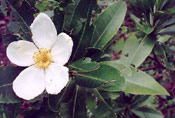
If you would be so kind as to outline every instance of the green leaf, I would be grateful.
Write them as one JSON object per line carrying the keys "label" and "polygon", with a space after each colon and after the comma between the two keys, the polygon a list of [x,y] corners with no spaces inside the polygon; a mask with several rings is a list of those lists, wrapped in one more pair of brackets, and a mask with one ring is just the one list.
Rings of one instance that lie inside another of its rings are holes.
{"label": "green leaf", "polygon": [[131,65],[137,68],[139,66],[140,66],[151,52],[155,44],[155,39],[154,39],[148,35],[146,35],[144,39],[138,39],[134,33],[132,34],[130,34],[129,37],[126,42],[122,51],[122,55],[120,57],[120,61],[126,65],[129,66]]}
{"label": "green leaf", "polygon": [[7,66],[6,68],[0,67],[0,79],[1,77],[0,82],[0,103],[15,103],[20,102],[20,99],[18,98],[17,97],[14,93],[12,89],[12,83],[13,81],[24,68],[19,67]]}
{"label": "green leaf", "polygon": [[49,105],[50,110],[54,111],[52,112],[57,112],[62,102],[63,103],[70,101],[73,95],[75,88],[74,80],[73,82],[71,79],[63,91],[57,95],[49,95],[48,105]]}
{"label": "green leaf", "polygon": [[139,94],[138,97],[137,95],[131,105],[131,108],[137,108],[142,106],[145,105],[146,101],[151,97],[147,95],[145,96],[141,95],[141,97]]}
{"label": "green leaf", "polygon": [[0,87],[6,85],[7,84],[11,84],[13,81],[24,68],[11,66],[6,66],[8,67],[0,67]]}
{"label": "green leaf", "polygon": [[1,9],[0,13],[1,12],[6,15],[7,15],[7,10],[6,12],[7,7],[6,2],[5,0],[1,0],[0,11]]}
{"label": "green leaf", "polygon": [[93,71],[87,71],[89,72],[84,71],[86,72],[75,73],[75,79],[76,83],[80,85],[81,86],[87,87],[90,88],[94,88],[99,87],[104,90],[109,91],[117,91],[122,90],[124,89],[124,85],[123,87],[125,81],[123,77],[120,76],[120,72],[116,69],[111,66],[104,64],[100,63],[100,67],[97,69]]}
{"label": "green leaf", "polygon": [[[125,88],[124,92],[129,93],[135,94],[150,95],[169,95],[169,93],[156,81],[149,75],[142,71],[136,69],[132,67],[130,67],[131,71],[131,75],[124,75],[126,83],[126,90]],[[122,72],[125,68],[124,64],[122,68],[121,69],[122,63],[115,61],[107,61],[109,62],[104,62],[104,63],[113,67],[116,68]]]}
{"label": "green leaf", "polygon": [[72,2],[70,2],[66,8],[65,13],[64,22],[63,26],[64,30],[70,31],[74,33],[72,34],[77,34],[81,31],[82,27],[82,20],[85,18],[87,18],[89,9],[91,6],[91,1],[93,0],[75,0]]}
{"label": "green leaf", "polygon": [[88,109],[93,113],[95,112],[95,108],[97,103],[96,104],[95,98],[89,95],[87,95],[86,98],[86,104]]}
{"label": "green leaf", "polygon": [[85,60],[81,59],[77,61],[76,61],[69,66],[74,70],[72,71],[83,72],[89,72],[97,70],[100,66],[99,65],[96,61],[92,61],[90,60],[92,59],[88,58],[83,59]]}
{"label": "green leaf", "polygon": [[75,13],[80,1],[82,0],[75,0],[72,2],[70,2],[66,8],[65,13],[65,20],[63,24],[63,28],[66,30],[71,31],[71,24],[73,20]]}
{"label": "green leaf", "polygon": [[76,91],[73,98],[68,103],[62,104],[61,105],[60,110],[61,116],[60,114],[61,118],[87,118],[86,113],[87,115],[86,111],[87,113],[85,101],[85,96],[86,96],[84,91],[78,86],[76,86]]}
{"label": "green leaf", "polygon": [[155,28],[156,27],[151,27],[144,25],[142,25],[142,27],[141,31],[142,29],[144,33],[149,34],[153,32]]}
{"label": "green leaf", "polygon": [[141,118],[163,118],[163,115],[158,111],[152,108],[144,107],[140,107],[142,108],[134,109],[130,110],[135,114]]}
{"label": "green leaf", "polygon": [[100,92],[104,99],[110,99],[114,100],[118,98],[120,96],[119,92],[115,92],[103,91],[101,90]]}
{"label": "green leaf", "polygon": [[16,103],[12,104],[0,104],[0,118],[19,118],[16,116],[20,113],[21,107],[21,103]]}
{"label": "green leaf", "polygon": [[[109,106],[109,105],[105,100],[98,90],[99,89],[95,89],[95,91],[99,99],[104,103],[106,107],[109,107],[107,108],[112,111],[114,110],[110,107],[112,106]],[[115,117],[115,114],[114,115]]]}
{"label": "green leaf", "polygon": [[137,69],[131,68],[132,72],[132,75],[128,77],[124,78],[126,79],[126,88],[125,92],[135,94],[151,95],[169,95],[169,93],[157,82],[150,76],[144,72],[136,70]]}
{"label": "green leaf", "polygon": [[159,34],[166,35],[175,35],[175,25],[172,25],[172,26],[162,29],[159,33]]}
{"label": "green leaf", "polygon": [[86,100],[86,92],[84,91],[85,90],[80,87],[76,88],[78,89],[77,98],[75,102],[74,100],[74,106],[76,103],[76,106],[74,108],[74,118],[87,118],[87,111],[85,102]]}
{"label": "green leaf", "polygon": [[92,113],[95,118],[116,118],[116,114],[114,113],[112,109],[104,99],[98,91],[96,88],[95,92],[96,90],[95,94],[96,93],[95,95],[89,94],[86,96],[86,103],[87,107],[90,112],[91,115]]}
{"label": "green leaf", "polygon": [[[87,11],[88,12],[84,14],[87,14],[84,25],[83,25],[81,34],[80,35],[77,42],[78,42],[76,47],[75,52],[73,52],[73,58],[75,58],[75,60],[80,59],[78,58],[84,57],[87,51],[87,49],[89,46],[90,41],[91,41],[90,39],[92,38],[93,30],[93,26],[90,25],[91,22],[92,10],[95,6],[96,5],[96,1],[92,0],[88,0],[88,2],[85,0],[83,0],[84,4],[86,4],[86,7],[83,7],[83,11]],[[86,8],[87,7],[89,8]]]}
{"label": "green leaf", "polygon": [[6,84],[8,85],[0,86],[0,103],[17,103],[21,101],[15,94],[13,90],[12,89],[12,85],[10,84]]}
{"label": "green leaf", "polygon": [[171,65],[168,61],[167,55],[166,54],[165,47],[163,45],[159,44],[157,44],[156,46],[155,44],[154,51],[156,55],[158,55],[163,56],[163,60],[162,60],[167,70],[170,70],[171,69]]}
{"label": "green leaf", "polygon": [[57,32],[58,34],[62,32],[63,28],[61,27],[63,27],[64,17],[64,12],[59,9],[60,8],[55,8],[54,13],[53,21],[57,30]]}
{"label": "green leaf", "polygon": [[98,18],[97,16],[95,23],[95,27],[93,37],[91,44],[91,45],[93,48],[97,48],[101,50],[103,50],[107,44],[111,41],[111,39],[115,36],[123,22],[126,14],[127,8],[125,3],[121,1],[118,1],[110,6],[105,10],[104,11]]}
{"label": "green leaf", "polygon": [[122,37],[120,40],[119,39],[113,47],[112,45],[112,50],[113,50],[117,53],[123,49],[124,45],[124,39]]}
{"label": "green leaf", "polygon": [[[10,23],[10,25],[8,27],[11,32],[16,32],[14,33],[22,38],[24,38],[24,40],[28,40],[31,41],[31,34],[29,26],[27,24],[21,16],[16,10],[11,3],[12,2],[9,2],[8,0],[5,2],[7,2],[11,9],[10,15],[11,19],[16,19],[15,20],[11,20]],[[0,8],[2,8],[1,6]]]}

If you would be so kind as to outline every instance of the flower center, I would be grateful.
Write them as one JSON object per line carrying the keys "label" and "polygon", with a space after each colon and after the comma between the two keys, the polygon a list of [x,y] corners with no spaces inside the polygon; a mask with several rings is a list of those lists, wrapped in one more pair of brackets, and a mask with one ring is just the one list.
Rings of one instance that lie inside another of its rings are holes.
{"label": "flower center", "polygon": [[52,58],[51,51],[44,48],[40,48],[39,51],[35,52],[33,58],[35,62],[35,64],[37,67],[45,69],[48,68],[48,67],[51,63],[52,62]]}

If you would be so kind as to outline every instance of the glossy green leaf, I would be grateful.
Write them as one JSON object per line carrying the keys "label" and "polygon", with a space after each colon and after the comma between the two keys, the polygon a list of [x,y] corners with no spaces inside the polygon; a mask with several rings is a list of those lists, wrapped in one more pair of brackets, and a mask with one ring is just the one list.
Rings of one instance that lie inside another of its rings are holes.
{"label": "glossy green leaf", "polygon": [[7,84],[3,86],[0,86],[0,103],[17,103],[21,101],[15,94],[12,88],[12,85],[11,84]]}
{"label": "glossy green leaf", "polygon": [[76,91],[74,95],[71,100],[67,103],[61,104],[60,111],[61,116],[60,114],[60,116],[63,118],[87,118],[87,113],[85,101],[85,96],[86,96],[84,91],[78,86],[76,86]]}
{"label": "glossy green leaf", "polygon": [[73,20],[75,13],[76,10],[79,4],[79,2],[82,0],[76,0],[74,1],[69,3],[65,11],[65,20],[63,26],[64,29],[70,31],[71,29],[71,24]]}
{"label": "glossy green leaf", "polygon": [[85,58],[87,59],[82,60],[84,59],[81,59],[77,61],[76,61],[69,66],[71,67],[73,71],[82,72],[89,72],[97,70],[100,66],[99,65],[96,61],[91,61],[91,59],[89,58]]}
{"label": "glossy green leaf", "polygon": [[5,85],[8,84],[12,84],[13,81],[24,68],[11,66],[6,66],[8,67],[0,67],[0,87]]}
{"label": "glossy green leaf", "polygon": [[15,103],[20,102],[20,100],[15,94],[12,89],[12,83],[13,81],[24,68],[18,67],[9,66],[5,67],[0,67],[0,103]]}
{"label": "glossy green leaf", "polygon": [[97,17],[95,23],[95,27],[93,37],[91,44],[91,45],[93,48],[97,48],[101,50],[103,50],[107,44],[111,41],[111,39],[115,36],[123,22],[126,14],[127,8],[125,3],[121,1],[118,1],[110,6],[101,13],[99,17]]}
{"label": "glossy green leaf", "polygon": [[82,27],[82,22],[84,21],[81,21],[85,18],[87,18],[89,8],[91,7],[91,1],[93,0],[75,0],[72,2],[70,2],[66,8],[65,13],[63,27],[64,30],[70,31],[74,34],[78,34],[81,31]]}
{"label": "glossy green leaf", "polygon": [[[126,90],[125,88],[124,92],[129,93],[135,94],[148,95],[169,95],[169,94],[166,90],[165,88],[164,88],[156,81],[149,75],[142,71],[136,69],[132,67],[130,67],[131,71],[131,75],[122,75],[125,77],[126,85]],[[122,63],[115,61],[107,61],[109,62],[104,62],[104,63],[109,65],[115,68],[116,68],[122,72],[125,68],[124,68],[125,66],[122,67],[124,69],[121,69],[122,64]]]}
{"label": "glossy green leaf", "polygon": [[108,109],[112,110],[112,109],[109,105],[105,100],[101,94],[98,90],[99,89],[95,89],[95,91],[98,97],[106,106],[107,108],[108,106]]}
{"label": "glossy green leaf", "polygon": [[70,80],[68,84],[66,85],[65,89],[62,90],[61,93],[60,93],[57,95],[49,95],[48,105],[49,105],[50,110],[55,111],[53,112],[58,112],[59,106],[60,108],[61,103],[65,103],[70,101],[73,95],[75,88],[75,86],[74,81]]}
{"label": "glossy green leaf", "polygon": [[[116,115],[112,109],[111,106],[108,105],[108,104],[101,95],[97,89],[95,91],[96,94],[94,95],[90,94],[89,96],[89,93],[86,97],[86,102],[88,110],[90,110],[90,111],[93,115],[94,116],[96,117],[94,118],[108,118],[106,117],[112,118],[116,118]],[[98,102],[96,101],[98,98]]]}
{"label": "glossy green leaf", "polygon": [[130,34],[129,37],[126,42],[122,51],[122,55],[120,57],[120,61],[126,65],[130,66],[131,65],[137,68],[139,66],[140,66],[151,52],[155,44],[155,40],[157,40],[152,38],[152,37],[146,35],[144,39],[140,39],[136,37],[134,33],[132,34]]}
{"label": "glossy green leaf", "polygon": [[163,118],[163,115],[158,111],[152,108],[144,107],[140,107],[142,108],[134,109],[130,110],[135,114],[141,118]]}
{"label": "glossy green leaf", "polygon": [[[83,4],[86,4],[86,7],[85,7],[81,10],[86,11],[87,11],[86,15],[87,14],[84,25],[83,25],[81,34],[80,35],[77,42],[78,42],[76,48],[75,47],[75,52],[73,52],[73,58],[76,60],[80,58],[84,57],[87,51],[87,49],[89,46],[91,40],[90,39],[92,38],[93,30],[93,26],[90,25],[91,21],[92,11],[93,9],[96,5],[96,1],[92,0],[88,0],[87,4],[86,1],[87,0],[82,0],[86,3]],[[87,7],[89,8],[86,8]]]}
{"label": "glossy green leaf", "polygon": [[82,86],[90,88],[94,88],[99,87],[104,90],[109,91],[116,91],[123,90],[124,88],[124,83],[125,81],[123,77],[121,77],[119,71],[111,66],[104,64],[100,63],[99,68],[93,71],[94,70],[90,71],[86,72],[87,71],[75,73],[75,79],[76,83]]}

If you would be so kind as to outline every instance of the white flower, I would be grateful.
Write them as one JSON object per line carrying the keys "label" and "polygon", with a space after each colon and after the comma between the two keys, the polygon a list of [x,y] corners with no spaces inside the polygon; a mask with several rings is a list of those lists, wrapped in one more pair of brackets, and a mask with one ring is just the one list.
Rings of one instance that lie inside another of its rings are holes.
{"label": "white flower", "polygon": [[45,89],[50,94],[58,94],[66,85],[69,79],[68,68],[64,66],[68,61],[71,55],[73,44],[71,37],[64,33],[60,33],[57,37],[57,32],[55,27],[52,21],[46,14],[42,13],[40,13],[35,19],[31,25],[30,27],[33,35],[32,40],[33,38],[33,42],[25,41],[23,40],[15,41],[9,44],[9,45],[6,52],[9,59],[13,64],[24,67],[29,66],[20,73],[13,82],[13,89],[17,96],[26,100],[30,100],[36,97],[42,93]]}

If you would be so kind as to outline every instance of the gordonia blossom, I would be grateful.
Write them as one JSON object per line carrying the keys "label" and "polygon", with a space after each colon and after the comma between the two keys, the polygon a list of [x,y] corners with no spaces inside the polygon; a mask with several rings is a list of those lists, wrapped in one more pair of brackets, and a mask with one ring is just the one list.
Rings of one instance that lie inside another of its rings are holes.
{"label": "gordonia blossom", "polygon": [[45,89],[49,94],[58,94],[66,85],[69,79],[68,68],[64,66],[68,61],[71,55],[73,44],[71,37],[64,33],[60,33],[57,37],[57,32],[55,27],[52,21],[46,14],[42,13],[40,13],[35,19],[31,25],[30,27],[31,29],[33,42],[25,41],[23,40],[15,41],[9,44],[7,48],[7,56],[12,63],[19,66],[26,67],[16,78],[13,82],[13,89],[17,96],[26,100],[30,100],[36,97],[42,93]]}

